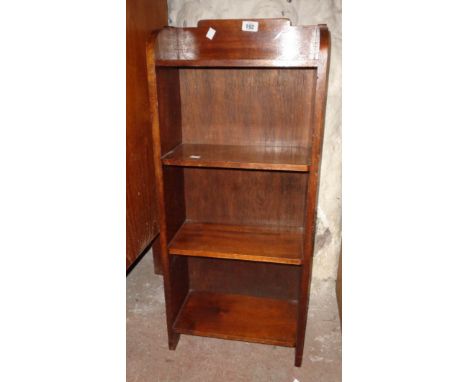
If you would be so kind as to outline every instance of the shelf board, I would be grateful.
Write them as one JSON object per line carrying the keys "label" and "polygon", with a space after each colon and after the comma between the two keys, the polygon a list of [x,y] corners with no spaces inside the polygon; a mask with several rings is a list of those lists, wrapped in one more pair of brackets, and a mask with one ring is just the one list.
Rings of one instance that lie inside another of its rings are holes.
{"label": "shelf board", "polygon": [[174,237],[169,246],[169,253],[173,255],[193,256],[230,259],[275,263],[300,265],[302,261],[302,250],[303,236],[302,229],[295,228],[230,225],[185,222]]}
{"label": "shelf board", "polygon": [[271,68],[317,68],[319,65],[319,60],[313,59],[297,59],[293,60],[271,59],[179,59],[173,58],[175,59],[157,59],[155,62],[156,67],[204,67],[202,68],[211,67],[252,67],[256,68],[260,67]]}
{"label": "shelf board", "polygon": [[174,323],[173,328],[178,333],[260,343],[294,347],[296,340],[297,302],[248,296],[216,293],[200,291],[190,291]]}
{"label": "shelf board", "polygon": [[215,145],[195,144],[181,144],[161,158],[164,165],[195,167],[207,167],[228,168],[247,169],[270,170],[289,171],[308,172],[310,167],[309,162],[309,149],[300,147],[283,147],[249,146]]}

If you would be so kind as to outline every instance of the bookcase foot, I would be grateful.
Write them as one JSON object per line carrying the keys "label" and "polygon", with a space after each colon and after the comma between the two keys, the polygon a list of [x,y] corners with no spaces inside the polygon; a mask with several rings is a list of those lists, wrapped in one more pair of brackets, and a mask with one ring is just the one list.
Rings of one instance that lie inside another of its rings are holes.
{"label": "bookcase foot", "polygon": [[295,360],[295,366],[297,367],[301,367],[302,363],[302,360],[303,356],[302,352],[299,354],[296,349]]}
{"label": "bookcase foot", "polygon": [[157,275],[163,275],[163,272],[161,260],[160,240],[159,235],[154,239],[152,246],[154,273]]}
{"label": "bookcase foot", "polygon": [[180,335],[179,333],[171,332],[173,333],[169,333],[168,343],[170,351],[171,350],[175,350],[179,341],[180,337]]}

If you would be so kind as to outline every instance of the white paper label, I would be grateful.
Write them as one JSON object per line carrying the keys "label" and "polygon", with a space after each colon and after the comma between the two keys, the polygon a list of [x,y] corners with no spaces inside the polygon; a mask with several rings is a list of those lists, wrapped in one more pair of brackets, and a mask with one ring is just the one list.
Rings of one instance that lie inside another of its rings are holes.
{"label": "white paper label", "polygon": [[216,30],[210,27],[206,35],[207,38],[211,40],[212,40],[216,32]]}
{"label": "white paper label", "polygon": [[243,21],[242,24],[242,31],[253,32],[257,32],[258,30],[258,22],[256,21]]}

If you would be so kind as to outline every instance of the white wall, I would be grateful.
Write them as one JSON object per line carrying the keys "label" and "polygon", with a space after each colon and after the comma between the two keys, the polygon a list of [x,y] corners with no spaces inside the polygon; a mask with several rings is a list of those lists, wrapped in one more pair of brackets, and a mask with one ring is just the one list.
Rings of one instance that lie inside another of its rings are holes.
{"label": "white wall", "polygon": [[337,268],[341,242],[341,41],[341,0],[238,0],[234,1],[224,0],[168,0],[169,12],[169,26],[195,26],[200,19],[253,18],[262,18],[285,17],[290,19],[293,25],[328,24],[332,37],[332,45],[328,97],[319,198],[317,236],[313,272],[313,280],[336,279]]}

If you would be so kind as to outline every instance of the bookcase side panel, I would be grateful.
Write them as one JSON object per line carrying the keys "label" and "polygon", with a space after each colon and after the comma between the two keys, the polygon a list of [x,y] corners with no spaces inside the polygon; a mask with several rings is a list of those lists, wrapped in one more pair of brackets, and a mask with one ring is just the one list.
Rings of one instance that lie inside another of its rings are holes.
{"label": "bookcase side panel", "polygon": [[179,68],[157,68],[158,107],[159,111],[159,128],[161,151],[161,156],[165,155],[166,153],[174,148],[182,142],[181,103],[179,79]]}
{"label": "bookcase side panel", "polygon": [[188,269],[186,259],[178,259],[174,261],[170,258],[167,249],[168,244],[174,235],[185,220],[185,207],[183,173],[182,169],[176,168],[167,169],[162,165],[161,156],[166,152],[181,143],[181,119],[179,81],[178,70],[173,68],[158,70],[153,63],[155,44],[149,43],[147,51],[147,59],[148,81],[150,89],[150,99],[155,171],[159,208],[161,263],[163,269],[167,327],[169,348],[175,350],[180,336],[173,329],[173,324],[188,292]]}
{"label": "bookcase side panel", "polygon": [[320,42],[319,65],[317,71],[317,78],[314,101],[314,112],[312,122],[311,163],[311,170],[307,186],[306,211],[304,225],[305,232],[304,236],[303,257],[303,262],[299,293],[298,316],[296,337],[295,366],[301,366],[302,362],[305,334],[307,324],[310,284],[312,269],[315,235],[315,230],[318,200],[321,160],[324,132],[325,114],[327,94],[329,63],[330,41],[330,34],[325,24],[320,26]]}

